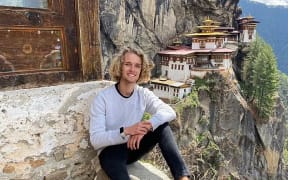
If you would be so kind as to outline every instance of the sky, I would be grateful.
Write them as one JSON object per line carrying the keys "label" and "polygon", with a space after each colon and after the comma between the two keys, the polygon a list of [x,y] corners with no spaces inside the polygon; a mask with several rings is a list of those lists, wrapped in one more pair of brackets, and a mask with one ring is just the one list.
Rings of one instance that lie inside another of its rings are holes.
{"label": "sky", "polygon": [[251,1],[265,4],[269,6],[283,6],[288,7],[288,0],[249,0]]}

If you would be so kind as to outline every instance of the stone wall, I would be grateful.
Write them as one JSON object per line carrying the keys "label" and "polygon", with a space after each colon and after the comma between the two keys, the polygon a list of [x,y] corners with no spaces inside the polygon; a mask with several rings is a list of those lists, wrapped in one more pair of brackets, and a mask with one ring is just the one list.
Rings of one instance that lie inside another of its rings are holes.
{"label": "stone wall", "polygon": [[4,91],[0,92],[0,179],[59,179],[92,179],[95,175],[95,168],[92,164],[91,160],[95,157],[96,153],[89,143],[89,138],[88,134],[89,126],[89,106],[94,96],[102,89],[111,84],[111,82],[105,81],[98,81],[96,82],[80,83],[29,89],[25,89],[12,91]]}

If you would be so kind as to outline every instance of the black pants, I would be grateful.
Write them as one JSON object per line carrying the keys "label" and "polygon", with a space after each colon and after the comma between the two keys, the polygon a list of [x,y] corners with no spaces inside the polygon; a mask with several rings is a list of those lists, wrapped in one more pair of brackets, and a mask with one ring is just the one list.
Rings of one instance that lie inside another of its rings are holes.
{"label": "black pants", "polygon": [[188,170],[180,153],[175,140],[171,129],[167,122],[165,123],[152,132],[150,132],[144,136],[140,143],[140,146],[138,150],[131,150],[127,148],[127,143],[118,145],[109,146],[103,149],[99,156],[100,163],[102,168],[106,173],[112,180],[128,180],[130,179],[128,174],[127,165],[134,162],[138,160],[145,154],[152,150],[155,146],[158,143],[162,153],[169,167],[174,179],[178,179],[182,176],[188,176],[189,174]]}

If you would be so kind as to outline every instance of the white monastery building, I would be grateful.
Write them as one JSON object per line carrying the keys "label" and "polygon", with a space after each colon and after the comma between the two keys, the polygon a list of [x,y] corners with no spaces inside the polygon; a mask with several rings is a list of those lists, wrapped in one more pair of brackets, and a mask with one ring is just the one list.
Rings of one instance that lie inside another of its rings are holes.
{"label": "white monastery building", "polygon": [[256,26],[259,21],[255,21],[254,18],[255,17],[249,16],[247,17],[245,17],[237,19],[240,33],[240,41],[245,43],[249,43],[255,39],[256,39]]}
{"label": "white monastery building", "polygon": [[213,21],[208,18],[203,21],[203,25],[198,26],[200,32],[195,33],[185,34],[185,37],[191,38],[191,46],[184,46],[177,37],[172,46],[168,46],[168,48],[157,53],[160,59],[161,73],[161,79],[153,79],[151,82],[154,93],[161,98],[168,98],[166,99],[176,98],[181,99],[191,93],[193,78],[198,77],[202,78],[208,71],[224,71],[232,68],[232,59],[234,50],[224,47],[228,43],[249,42],[255,39],[256,27],[256,21],[249,17],[250,18],[242,18],[238,20],[240,31],[236,31],[233,27],[220,27],[218,22]]}

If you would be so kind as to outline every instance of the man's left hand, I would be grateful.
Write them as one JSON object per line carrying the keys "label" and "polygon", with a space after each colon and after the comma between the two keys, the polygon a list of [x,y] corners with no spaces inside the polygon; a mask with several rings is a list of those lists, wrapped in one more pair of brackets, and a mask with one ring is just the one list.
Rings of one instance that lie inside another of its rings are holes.
{"label": "man's left hand", "polygon": [[139,134],[135,135],[130,136],[129,141],[128,139],[127,145],[128,149],[135,150],[139,149],[140,143],[142,139],[144,136],[145,135]]}

